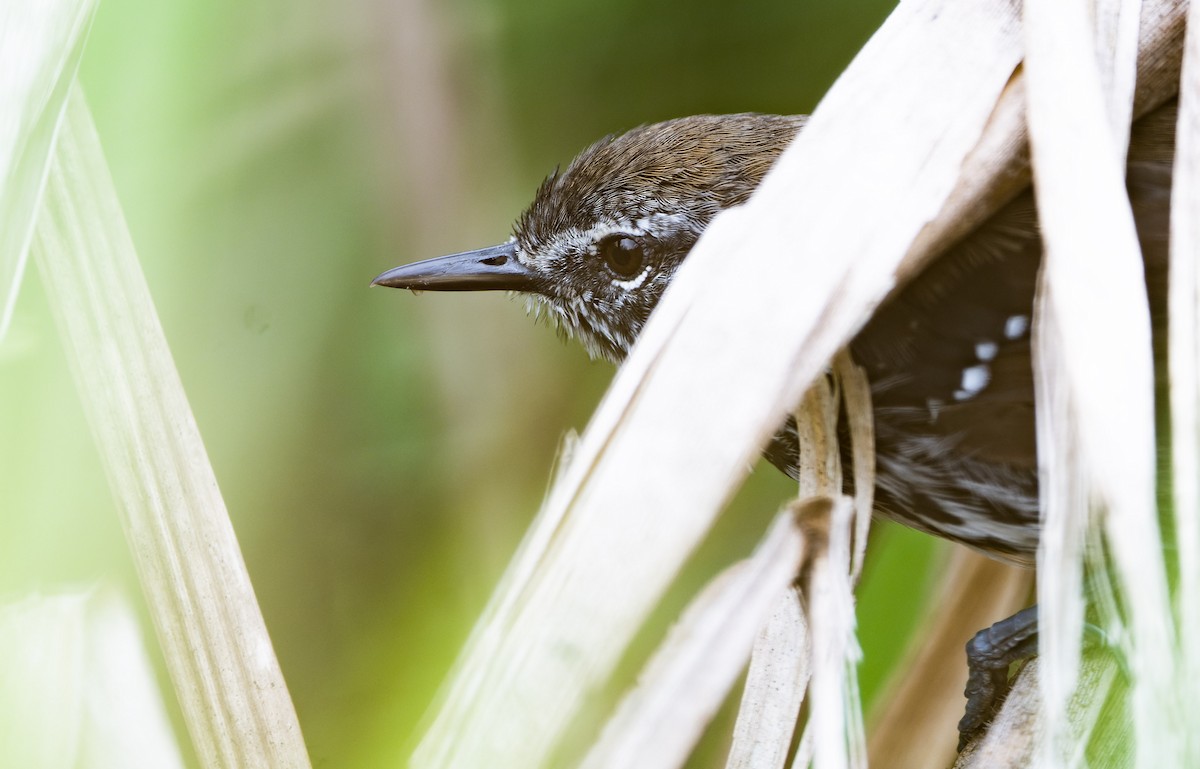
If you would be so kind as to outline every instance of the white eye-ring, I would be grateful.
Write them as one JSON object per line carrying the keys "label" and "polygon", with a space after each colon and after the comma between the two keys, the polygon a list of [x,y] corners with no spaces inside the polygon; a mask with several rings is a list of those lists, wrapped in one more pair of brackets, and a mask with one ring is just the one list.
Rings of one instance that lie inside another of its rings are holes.
{"label": "white eye-ring", "polygon": [[637,276],[629,280],[623,280],[612,279],[611,284],[627,291],[635,290],[641,286],[646,280],[650,272],[650,267],[646,266]]}

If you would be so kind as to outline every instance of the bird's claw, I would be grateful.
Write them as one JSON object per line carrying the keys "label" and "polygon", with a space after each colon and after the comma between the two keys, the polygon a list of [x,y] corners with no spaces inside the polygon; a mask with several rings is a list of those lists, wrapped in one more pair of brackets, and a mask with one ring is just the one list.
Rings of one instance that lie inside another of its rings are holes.
{"label": "bird's claw", "polygon": [[979,632],[966,645],[969,673],[965,693],[967,701],[964,715],[958,725],[960,736],[958,748],[961,752],[970,741],[993,717],[1003,702],[1008,690],[1008,671],[1012,663],[1027,659],[1037,652],[1037,606],[1032,606]]}

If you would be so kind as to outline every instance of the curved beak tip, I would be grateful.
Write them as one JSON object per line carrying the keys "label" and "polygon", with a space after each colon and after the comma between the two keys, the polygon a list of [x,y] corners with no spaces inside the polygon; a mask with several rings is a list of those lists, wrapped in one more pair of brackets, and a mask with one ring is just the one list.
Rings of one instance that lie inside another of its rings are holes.
{"label": "curved beak tip", "polygon": [[415,280],[420,280],[424,273],[420,268],[414,269],[414,265],[405,265],[393,268],[381,273],[371,280],[370,286],[379,286],[395,288],[406,288]]}
{"label": "curved beak tip", "polygon": [[375,287],[379,286],[386,287],[390,287],[387,282],[387,277],[390,271],[380,274],[371,280],[368,287]]}

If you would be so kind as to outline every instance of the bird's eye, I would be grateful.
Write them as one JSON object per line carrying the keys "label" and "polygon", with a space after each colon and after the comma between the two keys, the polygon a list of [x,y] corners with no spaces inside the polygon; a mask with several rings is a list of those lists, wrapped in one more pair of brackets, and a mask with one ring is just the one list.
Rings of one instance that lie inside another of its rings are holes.
{"label": "bird's eye", "polygon": [[626,280],[634,278],[642,271],[645,261],[645,257],[642,246],[639,242],[630,237],[617,235],[606,238],[598,244],[599,253],[608,269],[616,276],[621,279]]}

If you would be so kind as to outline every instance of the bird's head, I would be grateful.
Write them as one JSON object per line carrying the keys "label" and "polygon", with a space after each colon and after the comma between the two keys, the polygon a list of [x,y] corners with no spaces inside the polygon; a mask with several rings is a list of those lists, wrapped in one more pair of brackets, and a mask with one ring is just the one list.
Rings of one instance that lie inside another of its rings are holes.
{"label": "bird's head", "polygon": [[676,270],[712,218],[723,209],[744,202],[803,123],[803,116],[736,115],[696,116],[640,127],[616,137],[607,137],[587,148],[564,170],[548,177],[514,227],[514,236],[501,245],[423,261],[389,270],[372,281],[376,285],[419,290],[507,290],[527,294],[535,311],[542,311],[570,335],[578,337],[593,356],[618,361],[624,358]]}

